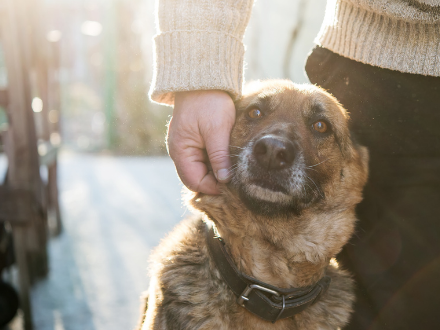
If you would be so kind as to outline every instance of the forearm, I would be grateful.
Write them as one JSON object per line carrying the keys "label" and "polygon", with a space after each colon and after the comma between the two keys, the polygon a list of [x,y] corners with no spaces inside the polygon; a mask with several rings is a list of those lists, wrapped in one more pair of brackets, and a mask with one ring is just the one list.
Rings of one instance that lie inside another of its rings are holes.
{"label": "forearm", "polygon": [[242,41],[244,33],[250,17],[253,0],[160,0],[158,8],[159,31],[155,39],[155,72],[152,87],[150,92],[152,100],[162,103],[174,104],[174,92],[196,90],[223,90],[229,93],[236,100],[241,94],[243,67],[244,47]]}

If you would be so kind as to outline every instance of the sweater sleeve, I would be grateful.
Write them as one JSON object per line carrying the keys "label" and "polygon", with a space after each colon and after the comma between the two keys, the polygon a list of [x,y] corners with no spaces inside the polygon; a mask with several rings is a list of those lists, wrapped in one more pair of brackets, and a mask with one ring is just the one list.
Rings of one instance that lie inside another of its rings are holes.
{"label": "sweater sleeve", "polygon": [[244,54],[243,35],[249,20],[254,0],[159,0],[158,7],[158,33],[154,39],[155,53],[153,81],[150,91],[150,96],[153,101],[170,105],[174,104],[174,93],[180,91],[203,90],[223,90],[229,93],[234,100],[241,96],[243,76],[243,62]]}

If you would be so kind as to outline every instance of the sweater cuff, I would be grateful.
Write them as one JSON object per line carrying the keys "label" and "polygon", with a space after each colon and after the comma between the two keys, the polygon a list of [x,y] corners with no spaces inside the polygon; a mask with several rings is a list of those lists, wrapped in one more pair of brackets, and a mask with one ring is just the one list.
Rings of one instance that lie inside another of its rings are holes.
{"label": "sweater cuff", "polygon": [[233,35],[215,31],[192,31],[175,31],[163,33],[155,37],[155,53],[154,74],[150,94],[151,100],[158,103],[174,105],[174,92],[197,90],[222,90],[228,92],[234,101],[241,97],[243,77],[244,44]]}

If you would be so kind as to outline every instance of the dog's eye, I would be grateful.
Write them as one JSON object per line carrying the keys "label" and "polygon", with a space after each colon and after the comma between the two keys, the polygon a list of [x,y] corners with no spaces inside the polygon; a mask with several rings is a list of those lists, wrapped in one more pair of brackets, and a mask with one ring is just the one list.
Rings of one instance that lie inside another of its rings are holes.
{"label": "dog's eye", "polygon": [[253,119],[261,118],[263,115],[261,111],[258,109],[254,108],[252,109],[248,112],[248,116]]}
{"label": "dog's eye", "polygon": [[313,129],[318,132],[321,133],[323,133],[327,132],[328,128],[328,125],[323,121],[318,121],[313,124]]}

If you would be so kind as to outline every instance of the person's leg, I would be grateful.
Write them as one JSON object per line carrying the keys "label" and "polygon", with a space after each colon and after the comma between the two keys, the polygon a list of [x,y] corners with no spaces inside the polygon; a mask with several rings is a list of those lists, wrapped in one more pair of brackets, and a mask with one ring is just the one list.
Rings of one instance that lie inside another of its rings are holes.
{"label": "person's leg", "polygon": [[357,285],[357,300],[353,317],[348,329],[440,329],[440,315],[438,311],[440,304],[440,78],[415,75],[377,68],[342,57],[322,48],[316,48],[308,59],[306,70],[311,82],[323,87],[336,96],[351,114],[352,130],[361,143],[370,149],[370,179],[364,191],[364,200],[357,209],[359,220],[355,234],[338,257],[342,266],[353,272]]}

